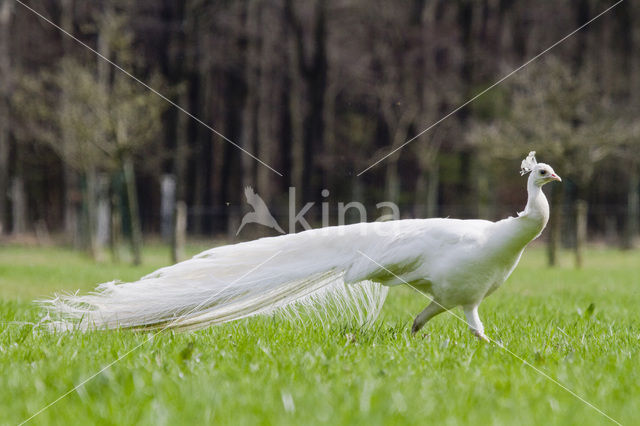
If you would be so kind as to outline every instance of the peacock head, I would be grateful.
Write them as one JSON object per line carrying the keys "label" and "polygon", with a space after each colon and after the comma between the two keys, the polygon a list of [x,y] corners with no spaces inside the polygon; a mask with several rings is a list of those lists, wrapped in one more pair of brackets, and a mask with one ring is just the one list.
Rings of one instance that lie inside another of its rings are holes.
{"label": "peacock head", "polygon": [[549,182],[553,181],[557,181],[561,182],[562,180],[554,171],[552,167],[544,163],[537,163],[535,156],[535,151],[531,151],[521,164],[521,175],[525,175],[527,173],[531,173],[530,180],[532,180],[535,185],[540,187]]}

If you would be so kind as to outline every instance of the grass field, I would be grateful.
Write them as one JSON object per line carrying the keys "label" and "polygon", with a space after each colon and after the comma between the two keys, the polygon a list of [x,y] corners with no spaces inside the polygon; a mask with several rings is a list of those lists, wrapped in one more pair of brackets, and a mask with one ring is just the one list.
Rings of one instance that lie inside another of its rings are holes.
{"label": "grass field", "polygon": [[[107,263],[95,264],[76,252],[50,248],[0,247],[0,424],[18,424],[128,351],[143,345],[31,420],[29,424],[292,424],[524,424],[593,425],[614,423],[494,344],[479,343],[459,320],[446,312],[429,323],[419,337],[413,338],[409,331],[413,316],[426,305],[427,300],[406,288],[392,289],[375,329],[360,330],[349,324],[299,324],[271,317],[254,318],[186,334],[163,333],[155,336],[125,331],[57,334],[48,334],[13,321],[36,321],[39,314],[31,300],[51,295],[54,290],[92,289],[96,283],[118,278],[130,281],[167,263],[168,249],[148,248],[143,267]],[[487,334],[621,423],[637,424],[640,411],[640,252],[588,251],[586,268],[576,272],[565,258],[562,267],[546,269],[542,249],[530,249],[508,282],[480,306]]]}

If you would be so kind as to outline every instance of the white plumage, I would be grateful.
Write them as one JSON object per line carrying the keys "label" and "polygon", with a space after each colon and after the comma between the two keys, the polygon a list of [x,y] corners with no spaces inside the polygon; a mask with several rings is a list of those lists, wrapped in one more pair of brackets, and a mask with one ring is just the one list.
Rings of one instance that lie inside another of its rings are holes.
{"label": "white plumage", "polygon": [[505,281],[517,264],[526,245],[541,233],[548,221],[549,207],[541,188],[545,183],[560,179],[549,165],[536,163],[533,151],[522,163],[522,172],[532,172],[527,180],[528,200],[525,210],[515,217],[499,221],[443,219],[416,219],[358,224],[317,229],[210,249],[189,260],[156,271],[135,282],[102,284],[90,295],[62,295],[44,303],[59,319],[47,320],[56,329],[125,328],[142,329],[165,328],[192,329],[274,311],[311,307],[320,312],[327,310],[355,315],[361,322],[373,322],[386,297],[387,287],[408,284],[432,296],[434,300],[416,317],[412,329],[414,333],[435,315],[458,306],[463,306],[471,332],[486,340],[478,312],[479,303]]}

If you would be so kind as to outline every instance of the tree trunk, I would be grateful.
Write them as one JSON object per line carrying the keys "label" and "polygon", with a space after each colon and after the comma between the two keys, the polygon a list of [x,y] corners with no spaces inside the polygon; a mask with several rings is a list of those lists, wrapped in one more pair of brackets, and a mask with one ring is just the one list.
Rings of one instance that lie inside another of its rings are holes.
{"label": "tree trunk", "polygon": [[576,230],[575,259],[575,264],[577,268],[581,268],[584,264],[584,246],[586,242],[587,234],[587,222],[588,206],[586,201],[579,198],[576,202]]}
{"label": "tree trunk", "polygon": [[427,179],[425,176],[425,171],[421,170],[418,174],[416,178],[415,185],[414,204],[413,209],[413,214],[415,218],[427,218],[427,210],[428,208],[426,199],[428,190],[427,187],[428,184]]}
{"label": "tree trunk", "polygon": [[9,137],[8,124],[6,118],[6,109],[2,106],[0,106],[0,235],[9,231],[7,193],[8,193],[9,171]]}
{"label": "tree trunk", "polygon": [[553,267],[558,264],[558,258],[561,236],[562,204],[563,195],[562,188],[558,186],[552,186],[551,199],[551,209],[549,225],[549,235],[547,245],[547,250],[548,266]]}
{"label": "tree trunk", "polygon": [[[312,53],[308,54],[304,36],[304,25],[295,13],[292,0],[286,0],[284,6],[285,17],[293,33],[293,58],[297,65],[293,72],[294,79],[300,77],[300,81],[304,87],[306,108],[302,108],[302,140],[299,140],[302,157],[302,170],[296,169],[297,172],[301,172],[301,203],[305,203],[314,198],[313,190],[316,182],[322,178],[323,171],[317,158],[323,154],[324,130],[325,89],[327,85],[328,63],[326,51],[327,35],[326,26],[326,0],[316,0],[314,14],[314,25],[311,45],[313,49]],[[294,156],[299,156],[300,152],[294,152]]]}
{"label": "tree trunk", "polygon": [[75,249],[79,249],[82,245],[79,232],[80,226],[78,213],[80,209],[79,202],[81,198],[79,187],[79,178],[77,173],[65,162],[63,165],[64,185],[64,224],[65,236],[69,244],[72,244]]}
{"label": "tree trunk", "polygon": [[[76,249],[80,249],[83,244],[80,229],[80,219],[82,214],[80,180],[80,176],[69,164],[63,157],[64,192],[64,213],[65,235],[67,242],[72,245]],[[60,5],[61,5],[60,24],[63,29],[71,34],[75,33],[73,27],[74,13],[73,0],[61,0]],[[68,37],[62,37],[62,49],[65,55],[68,54],[75,48],[73,40]],[[69,102],[67,94],[63,92],[60,97],[61,110],[66,110],[65,103]],[[70,139],[67,135],[66,125],[62,130],[63,132],[62,137],[65,141]]]}
{"label": "tree trunk", "polygon": [[99,260],[101,253],[96,239],[97,217],[97,204],[96,200],[97,196],[97,173],[94,168],[90,168],[86,173],[83,197],[84,205],[84,221],[85,225],[84,238],[84,244],[85,248],[90,254],[94,260]]}
{"label": "tree trunk", "polygon": [[125,157],[123,164],[123,173],[127,198],[129,215],[131,230],[131,241],[133,256],[133,264],[137,265],[141,264],[142,233],[139,214],[137,190],[136,189],[135,174],[133,160],[129,157]]}
{"label": "tree trunk", "polygon": [[428,174],[427,190],[426,205],[426,213],[427,217],[438,217],[438,198],[439,176],[439,164],[436,160],[429,169]]}
{"label": "tree trunk", "polygon": [[[478,180],[476,184],[478,207],[478,217],[487,220],[493,220],[494,216],[493,208],[495,199],[492,197],[494,189],[491,185],[489,177],[487,173],[478,172],[476,176]],[[476,164],[477,167],[483,167],[479,164]]]}
{"label": "tree trunk", "polygon": [[[211,132],[203,126],[197,126],[194,130],[194,141],[196,145],[197,156],[195,154],[195,175],[193,187],[193,204],[195,212],[191,222],[192,233],[196,235],[204,235],[209,221],[209,213],[206,208],[208,191],[207,184],[210,169],[209,151],[210,153]],[[214,92],[210,85],[211,73],[204,70],[200,63],[188,65],[192,68],[198,71],[197,78],[193,78],[191,84],[193,84],[191,91],[192,105],[192,111],[200,111],[201,117],[208,121],[211,116],[210,109],[211,102],[209,94]],[[200,57],[203,49],[199,41],[191,42],[197,46],[197,53]]]}
{"label": "tree trunk", "polygon": [[[302,87],[301,79],[297,72],[295,59],[295,55],[291,54],[289,62],[289,72],[291,76],[291,85],[289,97],[289,104],[287,107],[290,114],[291,132],[291,163],[290,186],[298,188],[302,188],[304,161],[303,124],[303,118]],[[298,197],[302,206],[302,198]]]}
{"label": "tree trunk", "polygon": [[109,179],[108,175],[102,173],[97,176],[96,197],[96,242],[99,252],[99,260],[102,260],[103,248],[109,243],[110,237],[111,211],[111,205],[109,195]]}
{"label": "tree trunk", "polygon": [[623,234],[622,243],[623,249],[630,249],[634,248],[637,241],[640,225],[639,220],[640,222],[640,171],[638,165],[636,164],[631,167],[630,172],[627,194],[627,202],[625,226],[625,230]]}
{"label": "tree trunk", "polygon": [[174,227],[174,220],[176,200],[176,184],[175,177],[170,174],[164,174],[161,179],[161,204],[160,208],[161,218],[161,234],[163,241],[168,243],[172,241],[172,235]]}
{"label": "tree trunk", "polygon": [[174,231],[172,247],[172,260],[175,264],[185,258],[186,235],[187,221],[187,205],[183,200],[176,203]]}
{"label": "tree trunk", "polygon": [[114,263],[120,262],[120,248],[122,232],[122,222],[120,185],[113,184],[115,179],[112,180],[111,197],[111,208],[110,247],[112,259]]}
{"label": "tree trunk", "polygon": [[[406,141],[409,127],[415,115],[412,110],[405,110],[398,118],[391,108],[386,108],[386,113],[382,114],[386,123],[388,128],[393,131],[393,137],[391,145],[391,151],[398,148]],[[400,159],[401,151],[393,154],[386,159],[387,163],[386,172],[386,196],[387,200],[397,204],[400,197],[400,178],[398,174],[398,164]]]}
{"label": "tree trunk", "polygon": [[9,178],[9,140],[10,134],[9,103],[11,74],[11,59],[9,50],[11,17],[14,4],[14,0],[1,0],[0,9],[0,236],[9,229],[8,222],[7,197]]}
{"label": "tree trunk", "polygon": [[419,146],[413,149],[413,153],[417,158],[420,169],[419,176],[419,181],[416,185],[416,191],[420,194],[417,201],[421,207],[417,210],[420,214],[416,217],[437,217],[439,213],[439,189],[440,167],[438,155],[443,139],[442,135],[436,131],[429,142],[421,147]]}
{"label": "tree trunk", "polygon": [[[205,198],[206,192],[205,188],[206,176],[206,171],[205,156],[201,153],[196,155],[194,167],[195,167],[195,177],[193,185],[192,214],[191,229],[192,235],[197,235],[199,236],[204,234],[204,226],[208,213],[205,204]],[[204,144],[200,144],[201,149]]]}
{"label": "tree trunk", "polygon": [[[103,198],[103,184],[101,175],[96,175],[95,188],[95,230],[96,234],[94,239],[95,249],[95,254],[98,258],[98,260],[102,260],[104,248],[106,246],[107,240],[103,237],[109,235],[108,229],[102,229],[106,226],[108,228],[111,217],[109,212],[105,215],[101,210],[108,209],[110,203]],[[114,18],[115,14],[113,6],[110,2],[106,2],[98,27],[98,35],[97,44],[98,52],[103,56],[109,58],[111,55],[111,49],[113,30],[110,26],[110,21]],[[96,58],[97,74],[97,79],[99,87],[104,93],[109,93],[111,89],[111,66],[101,58]],[[110,114],[101,104],[101,114],[106,117]],[[101,140],[106,140],[109,136],[101,132],[99,136]],[[124,138],[120,135],[117,139],[122,144]],[[72,28],[72,21],[68,25]],[[119,133],[124,133],[120,129]],[[133,219],[131,223],[133,226]]]}
{"label": "tree trunk", "polygon": [[[257,154],[260,159],[271,165],[275,165],[275,155],[278,151],[277,146],[277,138],[274,125],[277,121],[279,106],[277,102],[280,82],[274,76],[273,68],[274,54],[278,47],[277,33],[266,30],[267,26],[264,24],[276,18],[271,16],[269,8],[264,8],[259,19],[260,37],[261,41],[259,65],[261,70],[259,77],[257,115]],[[259,164],[256,171],[256,186],[262,199],[270,206],[273,199],[275,182],[277,178],[271,170]]]}
{"label": "tree trunk", "polygon": [[426,170],[423,169],[419,174],[416,181],[416,201],[414,213],[417,218],[424,218],[437,217],[438,211],[438,196],[439,174],[439,167],[437,162],[436,162]]}
{"label": "tree trunk", "polygon": [[27,226],[26,215],[27,213],[26,198],[24,186],[24,179],[20,176],[15,176],[12,181],[11,187],[12,223],[12,234],[17,235],[25,234]]}
{"label": "tree trunk", "polygon": [[[283,23],[287,31],[288,46],[287,63],[290,86],[289,92],[287,97],[289,102],[286,107],[289,114],[289,121],[291,128],[291,139],[290,150],[291,154],[290,179],[289,185],[300,190],[302,188],[304,163],[304,143],[303,90],[302,77],[299,71],[300,55],[304,53],[300,51],[300,44],[298,40],[301,30],[293,11],[292,0],[285,0],[283,17],[284,21]],[[297,197],[300,204],[302,204],[302,197]]]}
{"label": "tree trunk", "polygon": [[[242,124],[242,133],[240,141],[242,148],[255,155],[259,155],[256,149],[257,129],[257,118],[259,102],[260,76],[260,59],[259,32],[260,6],[259,2],[249,2],[248,7],[246,21],[246,31],[248,32],[247,55],[247,59],[245,73],[245,77],[247,85],[247,95],[245,104],[243,109]],[[256,186],[256,172],[258,167],[263,167],[259,164],[256,164],[256,160],[249,156],[243,153],[241,157],[242,169],[242,186]]]}
{"label": "tree trunk", "polygon": [[[179,259],[178,255],[180,252],[181,248],[177,246],[180,242],[175,237],[177,232],[176,228],[177,224],[177,207],[180,203],[184,204],[185,216],[187,211],[186,196],[187,189],[186,172],[188,157],[187,132],[188,130],[186,115],[182,114],[177,117],[177,131],[175,154],[174,164],[175,186],[175,200],[176,212],[175,210],[172,226],[172,240],[171,259],[175,264]],[[180,97],[184,100],[185,96]]]}
{"label": "tree trunk", "polygon": [[481,172],[477,166],[477,162],[475,153],[471,149],[460,151],[459,156],[461,164],[460,171],[460,182],[464,186],[459,197],[462,202],[462,211],[459,213],[460,217],[469,218],[474,218],[478,217],[478,209],[479,203],[477,199],[477,187],[478,179],[477,174]]}
{"label": "tree trunk", "polygon": [[399,197],[400,193],[400,180],[398,174],[398,169],[399,153],[393,155],[387,159],[385,183],[385,196],[386,200],[394,203],[398,204]]}

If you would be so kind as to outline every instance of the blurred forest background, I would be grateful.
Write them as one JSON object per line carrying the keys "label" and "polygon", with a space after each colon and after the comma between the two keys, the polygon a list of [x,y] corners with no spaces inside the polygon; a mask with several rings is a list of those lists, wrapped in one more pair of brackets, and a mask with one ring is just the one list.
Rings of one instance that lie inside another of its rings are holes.
{"label": "blurred forest background", "polygon": [[[552,205],[551,225],[545,232],[551,264],[559,247],[575,248],[579,264],[585,240],[631,249],[637,239],[640,209],[640,2],[624,1],[614,9],[364,174],[357,175],[377,160],[614,3],[610,0],[587,0],[531,2],[520,0],[408,0],[399,2],[342,0],[259,0],[251,1],[151,0],[137,1],[23,0],[29,6],[203,121],[194,120],[13,0],[0,1],[0,242],[30,238],[74,245],[100,258],[111,252],[117,259],[120,245],[132,241],[134,263],[139,261],[143,237],[174,241],[174,258],[178,258],[184,237],[233,240],[246,206],[242,188],[253,185],[283,227],[289,216],[289,187],[296,187],[296,213],[307,202],[317,203],[305,216],[310,223],[320,227],[320,203],[359,201],[371,209],[369,220],[375,219],[376,203],[387,201],[398,203],[402,217],[504,218],[522,209],[526,200],[525,179],[518,175],[520,161],[533,149],[563,177],[563,183],[547,185]],[[204,122],[281,173],[282,177],[210,130]],[[255,225],[242,238],[265,233]]]}

